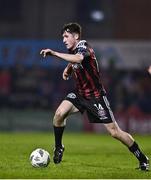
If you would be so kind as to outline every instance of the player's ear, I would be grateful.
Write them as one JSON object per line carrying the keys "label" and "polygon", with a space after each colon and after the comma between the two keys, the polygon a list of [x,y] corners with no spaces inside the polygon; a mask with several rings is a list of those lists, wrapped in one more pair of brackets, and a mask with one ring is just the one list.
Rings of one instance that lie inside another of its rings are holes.
{"label": "player's ear", "polygon": [[74,35],[76,40],[80,39],[79,38],[79,34],[76,34]]}

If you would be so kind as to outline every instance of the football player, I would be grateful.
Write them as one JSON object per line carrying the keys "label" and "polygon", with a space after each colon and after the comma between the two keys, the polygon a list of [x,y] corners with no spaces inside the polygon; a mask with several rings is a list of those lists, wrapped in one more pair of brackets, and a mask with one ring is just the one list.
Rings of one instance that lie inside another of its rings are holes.
{"label": "football player", "polygon": [[93,49],[86,40],[81,40],[81,26],[77,23],[70,23],[64,25],[62,29],[62,35],[63,41],[69,53],[62,53],[55,51],[51,49],[43,49],[40,53],[45,57],[49,55],[57,57],[60,61],[64,60],[68,62],[67,66],[63,72],[63,79],[68,80],[72,76],[75,81],[76,86],[75,91],[69,93],[56,110],[53,121],[55,140],[55,146],[54,155],[53,159],[56,164],[61,162],[63,157],[64,147],[62,143],[62,139],[67,117],[71,114],[79,111],[82,113],[86,112],[91,123],[102,123],[110,134],[113,137],[120,141],[129,148],[129,152],[130,150],[139,161],[139,169],[145,171],[149,171],[149,160],[147,156],[143,153],[138,144],[131,135],[121,129],[118,125],[115,119],[108,100],[107,97],[106,92],[102,84],[101,79],[99,68],[95,54]]}

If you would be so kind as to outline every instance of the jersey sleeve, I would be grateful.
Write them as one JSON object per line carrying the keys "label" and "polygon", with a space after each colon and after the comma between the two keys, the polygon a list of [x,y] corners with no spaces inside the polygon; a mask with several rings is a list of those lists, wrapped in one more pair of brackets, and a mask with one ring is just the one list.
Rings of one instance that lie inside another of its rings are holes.
{"label": "jersey sleeve", "polygon": [[90,56],[90,53],[86,45],[84,44],[80,44],[77,48],[77,52],[78,54],[82,54],[84,57],[85,58]]}

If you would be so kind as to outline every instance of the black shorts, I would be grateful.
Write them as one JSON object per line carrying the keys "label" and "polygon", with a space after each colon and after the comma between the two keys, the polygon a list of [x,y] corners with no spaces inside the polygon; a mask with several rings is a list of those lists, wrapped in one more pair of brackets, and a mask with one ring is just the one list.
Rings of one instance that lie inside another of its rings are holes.
{"label": "black shorts", "polygon": [[106,96],[102,96],[99,98],[95,98],[87,99],[74,92],[70,93],[69,93],[65,99],[66,100],[70,101],[81,113],[84,113],[86,111],[88,118],[90,123],[113,123],[111,122],[115,121],[113,113],[110,107],[110,105],[108,101]]}

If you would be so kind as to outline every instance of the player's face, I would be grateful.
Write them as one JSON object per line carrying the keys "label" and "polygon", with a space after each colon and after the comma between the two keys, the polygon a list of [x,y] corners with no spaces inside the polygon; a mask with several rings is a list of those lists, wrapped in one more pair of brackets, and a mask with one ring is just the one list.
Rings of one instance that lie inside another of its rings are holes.
{"label": "player's face", "polygon": [[72,50],[76,47],[77,41],[77,35],[76,34],[72,34],[66,31],[63,33],[63,42],[68,50]]}

